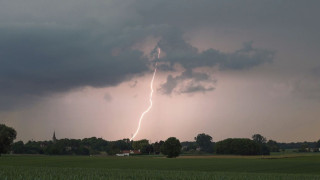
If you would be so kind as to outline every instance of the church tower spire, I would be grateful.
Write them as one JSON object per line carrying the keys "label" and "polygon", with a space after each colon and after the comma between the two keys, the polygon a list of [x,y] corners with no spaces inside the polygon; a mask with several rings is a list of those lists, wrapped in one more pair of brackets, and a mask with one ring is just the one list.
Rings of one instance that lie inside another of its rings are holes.
{"label": "church tower spire", "polygon": [[54,130],[52,141],[54,142],[52,143],[56,143],[57,140],[55,135],[55,131]]}

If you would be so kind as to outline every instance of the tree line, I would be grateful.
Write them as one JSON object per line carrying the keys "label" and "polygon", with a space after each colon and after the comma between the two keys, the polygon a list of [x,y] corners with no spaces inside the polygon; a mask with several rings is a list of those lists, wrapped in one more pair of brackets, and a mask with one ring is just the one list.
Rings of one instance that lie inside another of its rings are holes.
{"label": "tree line", "polygon": [[290,143],[279,143],[273,140],[268,140],[263,136],[259,134],[253,134],[252,139],[246,138],[230,138],[217,142],[213,142],[213,138],[209,135],[204,133],[198,134],[193,141],[180,142],[177,138],[171,137],[164,141],[160,141],[152,143],[146,139],[135,141],[130,141],[129,139],[125,139],[114,141],[108,141],[101,138],[94,137],[81,139],[63,139],[48,141],[29,141],[25,143],[22,141],[12,142],[16,137],[16,132],[13,128],[0,124],[0,153],[29,154],[64,155],[94,155],[101,154],[114,155],[126,150],[139,150],[143,154],[162,154],[168,157],[177,157],[180,153],[189,154],[202,154],[207,153],[243,155],[268,155],[272,152],[278,152],[285,147],[297,147],[294,145],[301,145],[297,148],[301,153],[313,149],[314,152],[319,150],[320,146],[320,139],[318,142],[306,143],[298,143],[294,144]]}

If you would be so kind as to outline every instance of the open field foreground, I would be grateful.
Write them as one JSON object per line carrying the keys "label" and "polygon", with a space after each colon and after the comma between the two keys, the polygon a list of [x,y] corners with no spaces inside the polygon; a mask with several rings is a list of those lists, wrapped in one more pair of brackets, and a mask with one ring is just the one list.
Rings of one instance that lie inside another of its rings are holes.
{"label": "open field foreground", "polygon": [[213,157],[215,156],[206,157],[202,156],[196,157],[170,159],[157,157],[149,157],[145,156],[137,157],[99,157],[77,156],[4,156],[0,157],[0,179],[95,179],[191,179],[267,179],[320,179],[320,155],[317,154],[312,156],[293,156],[282,158],[275,156],[270,158],[252,157],[248,158],[239,156],[235,157],[221,156]]}

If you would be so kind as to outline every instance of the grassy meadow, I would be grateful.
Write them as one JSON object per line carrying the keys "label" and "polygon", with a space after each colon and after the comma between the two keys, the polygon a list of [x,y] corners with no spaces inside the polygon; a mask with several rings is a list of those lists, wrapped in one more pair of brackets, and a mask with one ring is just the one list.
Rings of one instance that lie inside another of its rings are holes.
{"label": "grassy meadow", "polygon": [[178,158],[169,159],[159,156],[118,157],[98,156],[51,156],[29,155],[5,155],[0,158],[0,179],[66,179],[165,179],[240,179],[320,179],[320,153],[308,153],[306,154],[294,154],[282,155],[278,154],[269,156],[207,156],[182,156]]}

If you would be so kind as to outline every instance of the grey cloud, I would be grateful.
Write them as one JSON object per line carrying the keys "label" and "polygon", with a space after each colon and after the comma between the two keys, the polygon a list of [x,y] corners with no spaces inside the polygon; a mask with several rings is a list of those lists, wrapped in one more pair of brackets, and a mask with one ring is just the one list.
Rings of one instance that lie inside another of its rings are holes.
{"label": "grey cloud", "polygon": [[199,26],[234,27],[247,28],[271,28],[269,27],[275,28],[284,27],[290,29],[295,28],[295,29],[303,27],[305,30],[317,32],[315,29],[319,29],[318,16],[319,14],[318,9],[320,2],[316,0],[305,1],[291,0],[285,0],[281,1],[275,0],[263,0],[255,1],[251,0],[233,1],[204,0],[192,1],[148,0],[150,1],[139,0],[140,3],[133,4],[133,7],[137,8],[138,12],[143,16],[144,23],[158,22],[159,23],[165,23],[182,27]]}
{"label": "grey cloud", "polygon": [[212,87],[209,87],[207,88],[201,85],[195,85],[192,83],[180,90],[181,93],[188,93],[201,92],[212,91],[216,88]]}
{"label": "grey cloud", "polygon": [[254,48],[251,42],[244,43],[242,48],[232,53],[224,53],[217,50],[211,48],[206,50],[202,52],[199,52],[198,49],[187,43],[183,38],[181,32],[177,31],[173,31],[172,34],[165,34],[158,44],[159,47],[164,51],[165,51],[167,56],[160,61],[169,62],[172,66],[176,63],[181,64],[184,68],[189,69],[200,67],[210,67],[219,66],[223,70],[229,70],[227,69],[236,70],[247,69],[264,63],[268,63],[272,62],[275,54],[275,52],[271,50],[262,49]]}
{"label": "grey cloud", "polygon": [[316,0],[303,1],[295,0],[261,0],[257,1],[249,0],[236,1],[202,0],[194,1],[174,0],[146,0],[124,1],[113,0],[108,1],[62,0],[51,1],[41,0],[17,0],[13,1],[3,0],[0,7],[0,21],[9,22],[37,22],[74,24],[86,22],[88,23],[103,22],[115,26],[127,24],[126,26],[152,24],[166,24],[173,26],[187,28],[198,26],[220,26],[254,28],[259,27],[279,27],[312,29],[319,28],[318,19],[318,9],[320,2]]}
{"label": "grey cloud", "polygon": [[[51,93],[64,92],[85,86],[101,87],[114,86],[135,76],[148,72],[149,62],[140,51],[132,50],[133,44],[148,36],[152,36],[161,38],[158,46],[166,53],[166,57],[161,59],[160,69],[168,71],[174,71],[173,64],[181,64],[185,69],[185,73],[191,74],[182,74],[178,77],[168,77],[167,85],[162,85],[162,89],[166,89],[165,93],[169,94],[180,84],[190,80],[196,83],[188,89],[206,91],[212,89],[198,84],[208,82],[205,78],[208,74],[198,74],[193,71],[195,68],[219,66],[221,70],[237,70],[249,68],[271,61],[275,52],[253,48],[251,44],[247,44],[241,49],[233,53],[223,53],[214,49],[209,49],[201,53],[183,38],[184,30],[201,24],[206,25],[213,25],[217,22],[223,23],[229,16],[239,20],[235,14],[224,14],[222,20],[217,19],[217,14],[224,13],[217,7],[229,7],[228,3],[223,3],[219,1],[203,1],[199,3],[188,1],[108,1],[104,2],[96,1],[90,2],[78,0],[62,1],[44,1],[33,0],[29,1],[1,1],[0,10],[0,99],[5,100],[0,102],[0,109],[16,107],[20,104],[32,102]],[[236,3],[239,7],[235,12],[241,12],[247,6]]]}
{"label": "grey cloud", "polygon": [[[177,94],[189,93],[202,92],[215,90],[212,86],[216,83],[216,80],[212,79],[211,76],[206,73],[198,72],[194,72],[194,71],[190,69],[185,71],[179,75],[175,77],[171,75],[168,76],[166,82],[160,86],[159,91],[165,94],[169,95],[173,93],[174,89]],[[205,87],[205,86],[209,86],[210,87]]]}
{"label": "grey cloud", "polygon": [[[130,79],[135,75],[148,71],[148,59],[144,58],[142,52],[129,49],[127,44],[121,46],[121,33],[117,35],[120,40],[116,41],[117,37],[110,38],[111,34],[95,34],[92,29],[83,30],[46,27],[25,27],[21,28],[0,28],[0,97],[13,97],[5,102],[6,106],[10,105],[15,106],[17,101],[14,97],[23,96],[33,97],[47,95],[48,93],[63,92],[75,88],[86,86],[100,87],[117,85],[119,83]],[[118,46],[126,48],[116,55],[112,55],[113,48]]]}
{"label": "grey cloud", "polygon": [[175,78],[171,75],[168,75],[166,82],[167,83],[162,84],[160,89],[159,89],[162,93],[167,94],[171,94],[174,88],[176,88],[176,87],[178,84],[178,79],[180,78]]}
{"label": "grey cloud", "polygon": [[165,34],[164,38],[161,39],[158,45],[162,50],[166,52],[166,57],[159,59],[171,68],[165,68],[171,70],[175,64],[180,64],[187,70],[177,77],[168,76],[166,83],[161,85],[161,92],[165,94],[171,94],[180,83],[184,83],[187,80],[192,80],[193,84],[197,83],[196,85],[192,85],[184,89],[176,90],[180,93],[189,93],[198,91],[201,92],[215,90],[211,86],[207,88],[198,84],[205,81],[212,85],[215,81],[210,80],[210,76],[206,73],[195,73],[193,70],[197,68],[208,67],[219,67],[220,70],[238,70],[249,69],[265,63],[270,63],[274,60],[275,51],[270,50],[254,48],[251,42],[244,43],[242,48],[232,53],[225,53],[211,48],[201,52],[196,48],[186,42],[178,31],[173,31],[173,34]]}
{"label": "grey cloud", "polygon": [[[213,66],[219,65],[221,69],[242,69],[252,67],[272,60],[272,52],[255,49],[249,45],[242,49],[232,54],[226,54],[212,49],[199,53],[197,49],[186,43],[182,37],[182,33],[179,29],[165,25],[157,25],[128,27],[119,32],[109,31],[96,33],[95,29],[100,27],[83,28],[42,26],[8,26],[5,28],[0,28],[0,80],[1,84],[0,89],[0,97],[13,97],[12,100],[5,101],[5,106],[16,106],[18,100],[15,97],[22,96],[34,97],[47,95],[51,93],[62,92],[85,86],[101,87],[114,86],[124,81],[130,80],[134,76],[148,71],[148,65],[149,61],[144,57],[142,52],[134,50],[130,48],[135,42],[149,34],[162,37],[158,45],[168,55],[160,61],[170,63],[168,70],[173,70],[172,65],[176,64],[180,64],[187,69],[182,75],[172,82],[162,86],[162,88],[167,89],[165,93],[170,94],[177,85],[187,79],[200,82],[206,79],[208,75],[193,73],[192,69],[200,67]],[[207,89],[196,88],[202,91]],[[23,101],[24,98],[18,98]]]}

